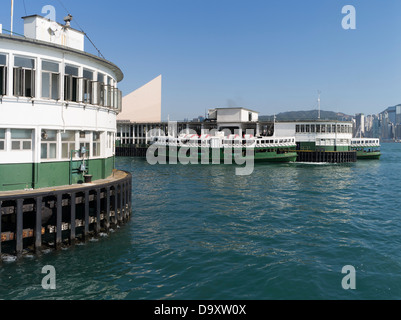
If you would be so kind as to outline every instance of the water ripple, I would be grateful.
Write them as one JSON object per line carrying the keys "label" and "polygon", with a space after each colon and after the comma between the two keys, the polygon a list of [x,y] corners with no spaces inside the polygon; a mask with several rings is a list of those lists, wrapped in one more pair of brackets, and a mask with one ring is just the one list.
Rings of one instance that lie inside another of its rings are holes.
{"label": "water ripple", "polygon": [[[383,158],[379,161],[361,161],[355,164],[337,165],[296,163],[292,164],[255,165],[254,173],[249,176],[235,176],[235,166],[187,166],[179,165],[151,166],[141,159],[117,158],[118,167],[133,173],[133,217],[129,223],[115,232],[105,235],[83,245],[58,252],[52,251],[39,257],[34,256],[21,260],[6,256],[0,270],[0,298],[5,299],[385,299],[401,297],[401,283],[396,280],[401,271],[400,237],[401,217],[396,210],[401,205],[400,190],[401,176],[393,174],[400,171],[401,144],[388,144],[383,146]],[[341,288],[342,266],[352,264],[357,271],[357,290],[347,292]],[[56,267],[57,289],[52,291],[41,288],[41,267],[49,264]]]}

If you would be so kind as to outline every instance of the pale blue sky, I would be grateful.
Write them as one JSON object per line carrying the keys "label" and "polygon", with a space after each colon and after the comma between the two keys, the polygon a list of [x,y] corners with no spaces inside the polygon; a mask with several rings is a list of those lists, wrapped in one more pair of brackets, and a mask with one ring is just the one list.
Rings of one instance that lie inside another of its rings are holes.
{"label": "pale blue sky", "polygon": [[[259,111],[261,115],[278,113],[284,111],[317,109],[317,91],[321,90],[322,109],[354,114],[361,112],[368,114],[381,112],[388,106],[401,103],[401,0],[183,0],[108,1],[104,0],[24,0],[15,0],[15,32],[23,32],[21,16],[41,13],[42,7],[49,4],[55,6],[57,21],[61,22],[67,13],[64,7],[75,17],[71,26],[78,28],[76,21],[90,37],[105,57],[118,65],[124,72],[125,78],[119,85],[125,95],[159,75],[163,74],[162,103],[162,117],[178,120],[203,115],[206,109],[215,107],[236,106],[246,107]],[[356,30],[344,30],[340,24],[344,16],[341,12],[343,5],[353,5],[356,10]],[[9,30],[10,20],[10,0],[1,0],[0,23]],[[90,43],[86,40],[86,50],[95,53]]]}

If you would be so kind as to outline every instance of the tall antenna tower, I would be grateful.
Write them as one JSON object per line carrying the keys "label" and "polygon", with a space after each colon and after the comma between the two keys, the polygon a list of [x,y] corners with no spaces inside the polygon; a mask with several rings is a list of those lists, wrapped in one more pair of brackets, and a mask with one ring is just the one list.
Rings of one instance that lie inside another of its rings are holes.
{"label": "tall antenna tower", "polygon": [[320,119],[320,110],[321,106],[320,103],[321,101],[320,96],[321,92],[322,91],[318,90],[318,119]]}

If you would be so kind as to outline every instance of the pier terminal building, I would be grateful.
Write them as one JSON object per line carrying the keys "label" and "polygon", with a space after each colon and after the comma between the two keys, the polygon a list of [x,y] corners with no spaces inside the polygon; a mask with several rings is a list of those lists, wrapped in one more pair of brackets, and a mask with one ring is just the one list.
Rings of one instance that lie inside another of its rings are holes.
{"label": "pier terminal building", "polygon": [[20,254],[27,247],[38,249],[45,243],[44,239],[52,233],[50,242],[59,247],[66,238],[72,243],[79,234],[85,237],[92,231],[98,232],[109,227],[110,223],[117,222],[128,216],[131,209],[130,194],[131,174],[115,170],[116,117],[121,112],[122,94],[117,85],[123,78],[123,72],[113,63],[84,51],[84,33],[70,27],[71,15],[65,19],[64,25],[37,15],[24,17],[24,35],[0,33],[0,229],[1,233],[0,254],[3,245]]}
{"label": "pier terminal building", "polygon": [[[149,133],[151,129],[160,129],[164,134],[176,137],[180,133],[191,130],[200,136],[211,130],[228,130],[232,133],[237,132],[242,136],[248,130],[252,130],[253,134],[259,137],[267,137],[294,136],[297,145],[298,161],[329,162],[355,162],[357,154],[352,148],[353,130],[353,123],[349,121],[341,121],[317,119],[308,121],[259,121],[259,112],[246,108],[218,108],[210,109],[206,119],[195,119],[191,121],[179,121],[169,128],[169,123],[160,121],[161,116],[160,111],[161,100],[159,98],[157,108],[150,106],[146,109],[155,115],[150,121],[138,121],[134,115],[131,119],[125,113],[120,114],[117,123],[117,155],[136,156],[145,156],[147,145],[151,137]],[[154,86],[154,80],[149,83],[153,90],[146,91],[145,96],[152,91],[157,91],[152,96],[161,96],[161,85]],[[123,100],[124,110],[134,108],[136,104],[132,100],[127,103],[124,96]],[[147,99],[141,99],[136,103],[140,104]],[[140,95],[141,91],[136,93]]]}

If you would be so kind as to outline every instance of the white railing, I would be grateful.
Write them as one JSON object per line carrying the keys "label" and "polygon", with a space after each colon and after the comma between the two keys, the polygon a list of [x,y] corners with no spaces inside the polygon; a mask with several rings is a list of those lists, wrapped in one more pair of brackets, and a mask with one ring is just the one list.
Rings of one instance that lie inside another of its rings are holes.
{"label": "white railing", "polygon": [[379,139],[371,138],[353,138],[351,141],[351,146],[354,147],[369,147],[380,146],[380,141]]}

